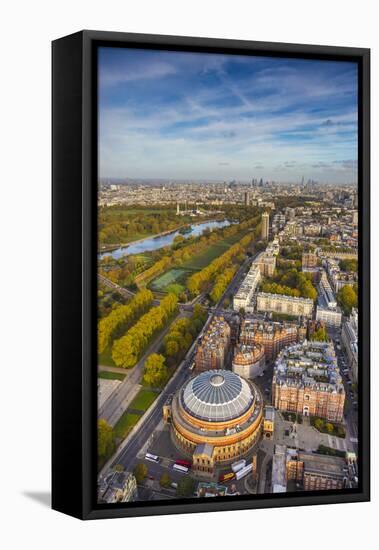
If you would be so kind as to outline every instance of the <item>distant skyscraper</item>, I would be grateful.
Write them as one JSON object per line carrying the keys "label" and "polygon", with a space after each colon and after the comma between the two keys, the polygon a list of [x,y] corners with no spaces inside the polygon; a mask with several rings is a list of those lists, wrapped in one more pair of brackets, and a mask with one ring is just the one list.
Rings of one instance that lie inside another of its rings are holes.
{"label": "distant skyscraper", "polygon": [[266,212],[265,211],[262,215],[262,223],[261,236],[263,240],[268,240],[269,234],[269,214]]}
{"label": "distant skyscraper", "polygon": [[250,195],[248,191],[245,191],[244,196],[244,202],[245,206],[249,206],[250,202]]}

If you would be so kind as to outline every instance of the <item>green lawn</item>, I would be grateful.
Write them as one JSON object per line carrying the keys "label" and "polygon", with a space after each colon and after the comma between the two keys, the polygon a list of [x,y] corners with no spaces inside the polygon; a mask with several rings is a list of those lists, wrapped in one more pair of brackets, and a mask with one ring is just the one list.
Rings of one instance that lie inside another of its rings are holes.
{"label": "green lawn", "polygon": [[120,439],[124,439],[135,425],[138,421],[142,415],[130,413],[125,411],[116,424],[114,428],[115,436]]}
{"label": "green lawn", "polygon": [[142,412],[146,411],[156,398],[159,395],[155,392],[143,389],[141,389],[132,402],[129,407],[129,409],[134,410],[139,410]]}
{"label": "green lawn", "polygon": [[115,380],[119,380],[121,381],[125,379],[126,374],[112,372],[106,371],[99,371],[98,374],[98,378]]}
{"label": "green lawn", "polygon": [[111,355],[111,347],[109,347],[100,354],[98,354],[98,365],[102,365],[107,366],[116,367]]}
{"label": "green lawn", "polygon": [[199,254],[195,255],[189,260],[181,265],[182,268],[190,270],[200,270],[208,265],[215,259],[220,256],[230,248],[234,244],[240,240],[246,233],[245,231],[220,241],[211,246],[205,251]]}
{"label": "green lawn", "polygon": [[[169,287],[176,285],[178,294],[184,290],[184,286],[179,283],[183,282],[189,274],[189,271],[184,269],[178,268],[173,268],[155,278],[149,286],[154,291],[160,292],[164,292]],[[179,288],[181,289],[179,292]]]}
{"label": "green lawn", "polygon": [[185,290],[185,281],[192,272],[201,270],[208,265],[215,259],[227,251],[230,247],[241,239],[246,233],[245,231],[220,241],[211,246],[206,250],[199,254],[195,254],[192,258],[177,268],[172,268],[157,277],[149,284],[149,288],[156,292],[167,292],[172,286],[171,290],[176,294],[179,294]]}

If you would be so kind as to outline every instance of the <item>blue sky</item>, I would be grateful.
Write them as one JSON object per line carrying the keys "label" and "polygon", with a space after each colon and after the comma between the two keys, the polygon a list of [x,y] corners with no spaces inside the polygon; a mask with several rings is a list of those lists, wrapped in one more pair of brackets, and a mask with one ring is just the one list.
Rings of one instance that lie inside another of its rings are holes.
{"label": "blue sky", "polygon": [[357,156],[357,67],[354,63],[306,60],[112,48],[99,48],[99,177],[169,178],[176,179],[249,180],[253,177],[285,182],[311,178],[321,182],[356,182]]}

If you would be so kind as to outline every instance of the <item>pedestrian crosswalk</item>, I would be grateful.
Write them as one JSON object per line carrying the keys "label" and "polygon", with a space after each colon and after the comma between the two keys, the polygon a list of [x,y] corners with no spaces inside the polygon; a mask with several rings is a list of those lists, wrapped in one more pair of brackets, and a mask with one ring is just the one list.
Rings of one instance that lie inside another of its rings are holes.
{"label": "pedestrian crosswalk", "polygon": [[334,449],[342,451],[346,451],[347,450],[347,446],[345,440],[334,436],[328,435],[329,448],[330,447]]}

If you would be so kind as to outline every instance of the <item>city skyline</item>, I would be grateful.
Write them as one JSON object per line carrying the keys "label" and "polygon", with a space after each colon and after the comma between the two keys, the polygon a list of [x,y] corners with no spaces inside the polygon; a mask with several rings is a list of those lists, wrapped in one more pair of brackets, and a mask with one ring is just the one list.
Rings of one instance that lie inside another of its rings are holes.
{"label": "city skyline", "polygon": [[252,177],[281,181],[298,181],[311,178],[321,183],[355,183],[357,178],[357,69],[355,63],[273,58],[107,48],[99,48],[99,178],[145,178],[239,180],[249,181]]}

